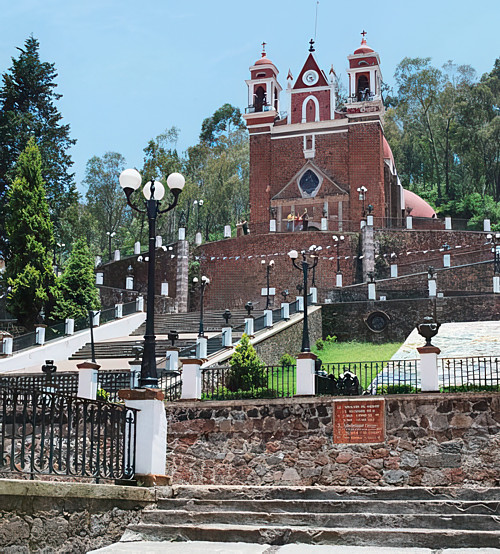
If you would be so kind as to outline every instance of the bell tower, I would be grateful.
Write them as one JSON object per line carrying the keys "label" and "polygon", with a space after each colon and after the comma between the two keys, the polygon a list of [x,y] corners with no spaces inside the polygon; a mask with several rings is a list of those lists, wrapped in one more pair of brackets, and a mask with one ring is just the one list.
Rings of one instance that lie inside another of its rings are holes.
{"label": "bell tower", "polygon": [[250,67],[251,78],[246,81],[248,89],[248,106],[245,111],[246,115],[255,114],[260,114],[272,111],[279,113],[279,96],[282,89],[277,79],[279,73],[272,61],[267,58],[265,49],[266,43],[263,41],[261,58],[256,61],[254,65]]}

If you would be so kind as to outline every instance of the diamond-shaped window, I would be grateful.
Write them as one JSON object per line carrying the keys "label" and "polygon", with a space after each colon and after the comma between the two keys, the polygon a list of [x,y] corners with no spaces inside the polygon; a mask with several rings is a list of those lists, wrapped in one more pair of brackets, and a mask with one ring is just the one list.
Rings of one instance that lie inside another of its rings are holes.
{"label": "diamond-shaped window", "polygon": [[299,183],[300,190],[308,196],[313,196],[317,190],[320,183],[319,177],[309,168],[300,178]]}

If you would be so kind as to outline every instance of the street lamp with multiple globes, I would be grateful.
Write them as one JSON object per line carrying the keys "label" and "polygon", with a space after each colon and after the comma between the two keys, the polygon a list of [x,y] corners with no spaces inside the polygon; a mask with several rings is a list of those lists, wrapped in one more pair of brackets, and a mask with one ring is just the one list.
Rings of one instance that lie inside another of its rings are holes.
{"label": "street lamp with multiple globes", "polygon": [[106,234],[108,237],[108,250],[109,260],[113,259],[112,258],[112,238],[116,236],[116,232],[113,232],[107,231]]}
{"label": "street lamp with multiple globes", "polygon": [[298,265],[296,261],[298,258],[299,254],[296,250],[292,250],[287,254],[291,260],[294,267],[303,272],[303,292],[304,310],[303,331],[301,352],[310,352],[310,345],[308,327],[308,316],[307,295],[308,273],[309,270],[315,268],[318,262],[318,256],[311,252],[307,253],[304,249],[301,253],[302,257],[301,266]]}
{"label": "street lamp with multiple globes", "polygon": [[357,192],[359,193],[359,198],[362,202],[362,217],[364,218],[366,214],[365,209],[365,203],[367,191],[368,189],[364,186],[362,186],[357,188]]}
{"label": "street lamp with multiple globes", "polygon": [[491,244],[492,246],[494,266],[494,275],[500,274],[500,233],[490,234],[485,235],[488,241],[486,244]]}
{"label": "street lamp with multiple globes", "polygon": [[336,244],[337,252],[337,274],[341,274],[340,261],[340,246],[341,242],[345,240],[345,238],[342,234],[341,236],[333,235],[333,237],[332,237]]}
{"label": "street lamp with multiple globes", "polygon": [[141,366],[140,388],[156,388],[158,384],[156,361],[154,326],[155,274],[155,257],[156,223],[157,216],[173,209],[177,204],[179,196],[185,184],[185,179],[180,173],[171,173],[167,179],[167,184],[173,196],[173,200],[166,209],[160,209],[160,205],[165,193],[165,189],[162,183],[154,180],[147,182],[143,189],[143,193],[145,197],[145,209],[139,209],[131,200],[132,193],[140,187],[142,180],[140,173],[134,169],[125,169],[118,178],[126,196],[128,205],[137,212],[147,214],[149,227],[148,274],[146,331],[144,337],[144,348]]}
{"label": "street lamp with multiple globes", "polygon": [[[270,295],[269,291],[270,283],[270,273],[273,268],[275,263],[274,260],[270,260],[266,267],[266,305],[265,309],[268,310],[270,305]],[[261,264],[264,266],[266,264],[265,260],[262,260]]]}

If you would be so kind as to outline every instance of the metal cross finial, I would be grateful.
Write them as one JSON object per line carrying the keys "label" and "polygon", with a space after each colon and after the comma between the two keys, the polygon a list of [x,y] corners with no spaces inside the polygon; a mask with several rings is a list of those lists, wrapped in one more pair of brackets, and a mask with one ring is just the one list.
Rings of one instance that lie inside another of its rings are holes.
{"label": "metal cross finial", "polygon": [[363,40],[365,40],[365,37],[367,33],[364,29],[360,34],[363,36]]}
{"label": "metal cross finial", "polygon": [[266,54],[265,48],[267,43],[265,42],[263,42],[262,45],[262,56],[263,58]]}
{"label": "metal cross finial", "polygon": [[315,43],[314,39],[309,40],[310,44],[309,52],[313,52],[315,51],[314,44]]}

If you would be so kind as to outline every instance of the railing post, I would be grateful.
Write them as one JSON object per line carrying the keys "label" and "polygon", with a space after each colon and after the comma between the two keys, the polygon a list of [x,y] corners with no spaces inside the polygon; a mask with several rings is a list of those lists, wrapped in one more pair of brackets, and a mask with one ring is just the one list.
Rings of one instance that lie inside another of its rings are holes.
{"label": "railing post", "polygon": [[72,318],[67,318],[65,321],[65,335],[73,335],[74,333],[74,319]]}
{"label": "railing post", "polygon": [[336,287],[341,288],[342,288],[343,284],[342,273],[337,273],[336,276]]}
{"label": "railing post", "polygon": [[168,298],[169,288],[168,282],[162,282],[161,285],[161,293],[160,291],[161,296],[167,296]]}
{"label": "railing post", "polygon": [[450,217],[445,217],[445,230],[452,230],[452,218]]}
{"label": "railing post", "polygon": [[78,397],[95,400],[97,396],[98,384],[98,372],[100,365],[87,361],[77,364],[78,372]]}
{"label": "railing post", "polygon": [[119,261],[120,259],[120,250],[118,249],[114,251],[114,261]]}
{"label": "railing post", "polygon": [[8,334],[4,334],[3,337],[3,355],[8,356],[12,355],[13,351],[13,339],[12,335]]}
{"label": "railing post", "polygon": [[483,228],[484,232],[490,232],[491,230],[491,224],[490,219],[484,219],[483,222]]}
{"label": "railing post", "polygon": [[281,318],[284,320],[289,320],[290,318],[289,307],[289,303],[286,302],[281,304]]}
{"label": "railing post", "polygon": [[142,296],[138,296],[136,299],[136,311],[139,312],[143,312],[144,310],[144,297]]}
{"label": "railing post", "polygon": [[276,233],[276,220],[271,218],[270,223],[269,231],[274,233],[275,231]]}
{"label": "railing post", "polygon": [[391,278],[397,278],[398,276],[398,268],[397,264],[391,264],[390,268],[390,272]]}
{"label": "railing post", "polygon": [[315,354],[308,352],[302,352],[297,356],[296,377],[296,396],[314,395],[316,394],[315,385],[315,362],[317,358]]}
{"label": "railing post", "polygon": [[493,293],[498,294],[500,294],[500,275],[495,275],[493,278]]}
{"label": "railing post", "polygon": [[202,244],[202,236],[201,232],[197,232],[195,236],[195,244],[198,246]]}
{"label": "railing post", "polygon": [[181,360],[183,365],[182,378],[182,386],[181,399],[201,399],[202,387],[202,377],[201,370],[202,360],[195,358],[187,358]]}
{"label": "railing post", "polygon": [[96,275],[96,285],[103,285],[103,272],[97,272]]}
{"label": "railing post", "polygon": [[178,229],[178,240],[180,241],[184,241],[186,236],[186,229],[182,227]]}
{"label": "railing post", "polygon": [[297,308],[297,312],[303,312],[304,310],[304,305],[303,296],[297,296],[296,298]]}
{"label": "railing post", "polygon": [[46,325],[41,324],[36,326],[35,333],[35,340],[36,344],[40,345],[44,345],[45,341],[45,333]]}
{"label": "railing post", "polygon": [[167,347],[166,354],[166,370],[170,372],[179,371],[179,348],[170,346],[171,347]]}
{"label": "railing post", "polygon": [[134,255],[139,255],[141,252],[141,243],[138,241],[137,240],[134,244]]}
{"label": "railing post", "polygon": [[232,348],[232,328],[230,327],[223,327],[222,330],[222,347],[225,348]]}
{"label": "railing post", "polygon": [[448,268],[451,266],[451,258],[450,254],[444,254],[443,257],[443,267]]}
{"label": "railing post", "polygon": [[311,287],[309,290],[309,292],[311,296],[311,304],[317,304],[318,300],[317,289],[316,287]]}
{"label": "railing post", "polygon": [[115,318],[118,319],[122,318],[123,316],[123,304],[121,303],[117,303],[119,304],[115,304]]}
{"label": "railing post", "polygon": [[406,229],[408,230],[412,230],[413,228],[413,220],[412,216],[407,216],[406,219]]}
{"label": "railing post", "polygon": [[229,225],[225,225],[224,228],[224,238],[231,238],[231,226]]}
{"label": "railing post", "polygon": [[429,279],[428,281],[428,285],[429,297],[436,297],[437,293],[437,287],[436,280],[434,279]]}
{"label": "railing post", "polygon": [[273,325],[273,314],[272,310],[268,309],[266,310],[264,310],[264,326],[268,328],[272,327]]}
{"label": "railing post", "polygon": [[254,336],[254,318],[252,317],[247,317],[249,318],[245,318],[244,323],[245,321],[245,331],[244,331],[247,336],[252,337]]}
{"label": "railing post", "polygon": [[376,300],[376,285],[374,282],[370,282],[369,284],[368,282],[368,300]]}
{"label": "railing post", "polygon": [[164,394],[161,390],[148,388],[131,390],[127,389],[119,391],[119,397],[124,400],[126,407],[140,410],[136,414],[136,437],[135,469],[136,477],[141,476],[138,480],[147,486],[169,484],[169,479],[165,476],[167,435],[167,422],[164,403]]}
{"label": "railing post", "polygon": [[207,338],[205,337],[197,337],[196,346],[196,357],[200,359],[206,359],[207,357]]}
{"label": "railing post", "polygon": [[157,248],[161,248],[162,246],[162,237],[161,235],[157,235],[155,239],[155,247]]}
{"label": "railing post", "polygon": [[441,352],[439,348],[434,346],[425,346],[423,347],[418,347],[417,350],[420,355],[420,365],[421,387],[421,392],[439,392],[438,363],[437,355]]}
{"label": "railing post", "polygon": [[326,217],[322,217],[321,220],[321,231],[328,231],[328,220]]}
{"label": "railing post", "polygon": [[93,317],[92,316],[92,321],[93,327],[98,327],[100,323],[100,311],[92,311]]}
{"label": "railing post", "polygon": [[134,277],[129,275],[130,276],[126,276],[126,280],[125,285],[126,290],[133,290],[134,284]]}

